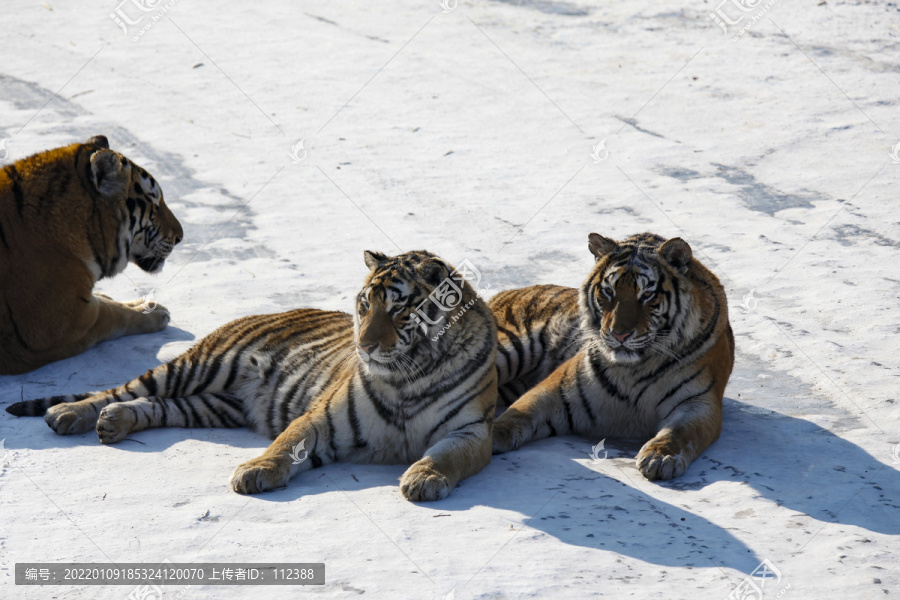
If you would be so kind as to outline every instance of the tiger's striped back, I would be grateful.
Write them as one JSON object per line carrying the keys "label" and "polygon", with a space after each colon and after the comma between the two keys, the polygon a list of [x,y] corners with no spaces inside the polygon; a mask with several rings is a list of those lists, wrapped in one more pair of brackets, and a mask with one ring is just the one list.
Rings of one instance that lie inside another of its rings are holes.
{"label": "tiger's striped back", "polygon": [[578,290],[557,285],[537,285],[526,288],[501,292],[492,297],[488,304],[498,321],[498,402],[509,405],[545,378],[560,365],[578,352],[581,346]]}

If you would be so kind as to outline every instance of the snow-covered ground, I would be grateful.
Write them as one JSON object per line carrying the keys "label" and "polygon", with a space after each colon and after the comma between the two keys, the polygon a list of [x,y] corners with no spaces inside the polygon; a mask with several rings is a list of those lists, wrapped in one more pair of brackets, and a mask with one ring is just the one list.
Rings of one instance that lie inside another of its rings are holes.
{"label": "snow-covered ground", "polygon": [[[0,378],[0,402],[115,386],[178,354],[218,326],[236,317],[303,306],[348,310],[365,273],[362,251],[428,249],[454,262],[470,259],[492,291],[538,283],[579,284],[592,264],[585,240],[591,230],[615,238],[646,230],[684,238],[726,284],[739,356],[726,394],[723,436],[674,483],[649,483],[633,467],[637,442],[607,439],[608,459],[595,461],[588,455],[599,440],[555,437],[502,456],[439,503],[415,505],[402,500],[396,484],[404,466],[334,465],[302,475],[285,490],[248,498],[231,492],[226,482],[234,466],[261,453],[268,440],[245,430],[151,430],[107,448],[92,434],[58,437],[40,420],[0,416],[0,598],[126,598],[129,587],[15,587],[15,562],[303,561],[327,563],[325,587],[167,587],[166,596],[185,598],[664,598],[724,598],[750,588],[744,580],[765,558],[781,576],[763,587],[764,598],[883,598],[900,594],[900,420],[898,416],[900,249],[899,163],[888,155],[900,139],[900,11],[890,1],[766,0],[743,13],[735,3],[653,1],[590,3],[579,0],[336,2],[145,1],[154,11],[114,0],[4,0],[0,39],[0,133],[10,160],[98,134],[156,175],[186,234],[161,275],[152,277],[133,267],[98,289],[124,301],[150,293],[172,311],[174,323],[162,334],[124,338],[23,376]],[[709,15],[718,8],[732,22],[726,35]],[[117,11],[132,22],[126,34],[109,15]]]}

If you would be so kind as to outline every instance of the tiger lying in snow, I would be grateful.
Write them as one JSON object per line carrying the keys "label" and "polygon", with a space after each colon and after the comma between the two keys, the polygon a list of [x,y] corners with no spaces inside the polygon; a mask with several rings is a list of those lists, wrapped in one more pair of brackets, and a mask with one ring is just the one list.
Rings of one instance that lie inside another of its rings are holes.
{"label": "tiger lying in snow", "polygon": [[[371,270],[359,295],[354,315],[305,308],[280,314],[245,317],[219,328],[182,355],[120,387],[106,391],[19,402],[6,409],[15,416],[41,415],[57,434],[84,433],[95,427],[102,443],[117,443],[130,433],[154,427],[247,427],[276,439],[261,456],[236,467],[230,486],[239,493],[256,493],[284,486],[293,475],[333,462],[414,463],[400,479],[403,496],[412,501],[444,499],[458,482],[478,472],[490,462],[492,425],[497,393],[495,360],[497,337],[494,317],[461,273],[433,254],[419,250],[394,257],[366,251],[365,262]],[[439,285],[447,289],[448,281],[460,291],[457,306],[469,306],[462,314],[444,314],[445,307],[431,301],[418,308]]]}
{"label": "tiger lying in snow", "polygon": [[121,273],[131,261],[147,272],[159,272],[172,249],[183,239],[182,227],[164,201],[161,187],[146,170],[112,149],[105,136],[94,136],[86,141],[32,155],[0,169],[0,375],[25,373],[52,362],[78,355],[98,343],[127,335],[155,332],[167,327],[170,313],[160,305],[152,312],[143,310],[144,301],[119,303],[92,291],[97,280]]}
{"label": "tiger lying in snow", "polygon": [[590,435],[597,440],[608,437],[638,437],[648,440],[635,458],[638,468],[646,478],[666,480],[682,475],[692,461],[720,436],[722,420],[722,398],[734,361],[734,338],[728,318],[725,292],[717,277],[693,257],[690,246],[680,238],[668,240],[645,232],[618,243],[593,233],[589,237],[589,249],[595,257],[595,266],[580,290],[558,286],[536,286],[503,292],[492,298],[489,304],[497,317],[499,335],[498,366],[501,399],[513,405],[494,423],[493,448],[495,454],[517,449],[525,442],[571,433]]}

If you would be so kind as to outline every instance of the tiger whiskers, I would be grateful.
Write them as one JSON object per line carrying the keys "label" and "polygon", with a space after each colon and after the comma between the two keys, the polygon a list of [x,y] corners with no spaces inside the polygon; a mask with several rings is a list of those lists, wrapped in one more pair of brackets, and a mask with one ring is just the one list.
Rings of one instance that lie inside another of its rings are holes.
{"label": "tiger whiskers", "polygon": [[167,242],[163,242],[151,249],[151,253],[155,258],[166,259],[170,254],[174,247],[173,243]]}
{"label": "tiger whiskers", "polygon": [[387,363],[384,366],[399,374],[407,384],[411,383],[409,375],[409,369],[403,361],[399,360],[402,354],[397,354],[396,356],[392,356],[392,359]]}
{"label": "tiger whiskers", "polygon": [[408,385],[413,384],[422,374],[422,368],[413,359],[403,353],[397,355],[396,360],[391,364],[396,364],[404,373],[404,377]]}
{"label": "tiger whiskers", "polygon": [[667,356],[679,362],[679,364],[684,364],[683,359],[668,348],[659,343],[654,341],[650,341],[647,345],[650,349],[655,351],[665,356]]}
{"label": "tiger whiskers", "polygon": [[602,352],[605,350],[609,351],[609,347],[605,341],[594,338],[587,340],[581,350],[585,352],[596,351]]}
{"label": "tiger whiskers", "polygon": [[584,343],[584,331],[578,330],[572,342],[567,345],[563,350],[561,354],[563,354],[573,345],[577,343]]}

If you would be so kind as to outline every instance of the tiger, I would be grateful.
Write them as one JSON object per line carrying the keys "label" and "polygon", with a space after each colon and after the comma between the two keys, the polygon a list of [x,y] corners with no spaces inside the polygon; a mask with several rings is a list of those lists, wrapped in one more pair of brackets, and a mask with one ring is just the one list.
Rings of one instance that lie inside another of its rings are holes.
{"label": "tiger", "polygon": [[182,226],[165,204],[160,186],[146,170],[109,148],[107,137],[99,135],[79,143],[35,154],[0,169],[0,375],[26,373],[52,362],[78,355],[99,343],[127,335],[155,332],[166,328],[171,316],[163,305],[147,311],[143,300],[121,303],[91,291],[98,280],[114,276],[124,270],[130,260],[146,272],[159,273],[172,250],[183,238]]}
{"label": "tiger", "polygon": [[555,435],[576,434],[600,438],[617,437],[647,439],[636,456],[636,468],[649,480],[668,480],[681,476],[692,462],[719,437],[721,431],[723,394],[734,364],[734,335],[729,321],[725,291],[717,277],[694,257],[690,245],[681,238],[666,239],[653,233],[638,234],[618,242],[591,232],[588,245],[596,263],[580,289],[557,286],[539,286],[501,292],[488,302],[498,322],[498,381],[501,399],[519,397],[496,419],[493,430],[493,452],[497,454],[520,448],[521,444]]}
{"label": "tiger", "polygon": [[[491,460],[491,434],[497,394],[496,352],[497,336],[493,314],[465,277],[438,256],[422,250],[391,256],[368,250],[363,255],[369,271],[352,314],[306,308],[278,314],[245,317],[219,328],[180,356],[113,390],[19,402],[6,409],[15,416],[45,415],[46,422],[58,434],[80,434],[95,427],[102,444],[114,444],[133,432],[155,427],[246,427],[275,440],[262,455],[238,466],[229,479],[233,491],[248,495],[283,487],[297,474],[335,462],[412,464],[399,480],[402,495],[413,502],[444,499],[458,482],[479,472]],[[428,300],[438,287],[447,289],[447,280],[456,287],[456,314],[447,313],[447,305]]]}

